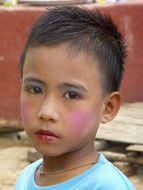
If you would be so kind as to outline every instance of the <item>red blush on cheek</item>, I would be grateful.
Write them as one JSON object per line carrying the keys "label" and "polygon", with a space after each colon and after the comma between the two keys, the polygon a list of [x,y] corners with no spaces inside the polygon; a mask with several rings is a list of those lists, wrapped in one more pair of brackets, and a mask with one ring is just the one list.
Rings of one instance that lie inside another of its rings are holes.
{"label": "red blush on cheek", "polygon": [[88,131],[90,125],[91,128],[91,125],[94,125],[95,118],[93,114],[90,110],[86,109],[82,109],[78,110],[80,109],[76,110],[70,113],[70,118],[69,116],[70,122],[69,121],[70,125],[70,128],[74,129],[75,134],[76,133],[80,133],[79,134],[85,131]]}

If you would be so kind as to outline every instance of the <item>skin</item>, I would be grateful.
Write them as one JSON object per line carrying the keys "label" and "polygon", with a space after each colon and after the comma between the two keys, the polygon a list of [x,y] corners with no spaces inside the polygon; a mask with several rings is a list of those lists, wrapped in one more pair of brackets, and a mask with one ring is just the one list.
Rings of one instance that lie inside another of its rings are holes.
{"label": "skin", "polygon": [[[118,92],[114,92],[109,94],[104,94],[102,87],[102,78],[98,66],[97,60],[94,60],[83,52],[76,53],[69,51],[68,44],[61,44],[63,45],[49,46],[51,47],[44,46],[29,48],[27,52],[23,70],[22,86],[21,93],[21,112],[23,125],[26,132],[27,133],[36,149],[43,155],[43,171],[55,171],[80,165],[97,160],[98,154],[94,146],[94,141],[96,133],[101,122],[105,123],[113,119],[118,111],[120,103],[120,97]],[[79,174],[90,167],[84,167],[76,170],[47,177],[42,177],[37,174],[36,179],[37,184],[41,186],[48,185],[52,185],[61,182]],[[49,142],[39,140],[35,134],[35,132],[40,129],[49,130],[59,137]]]}

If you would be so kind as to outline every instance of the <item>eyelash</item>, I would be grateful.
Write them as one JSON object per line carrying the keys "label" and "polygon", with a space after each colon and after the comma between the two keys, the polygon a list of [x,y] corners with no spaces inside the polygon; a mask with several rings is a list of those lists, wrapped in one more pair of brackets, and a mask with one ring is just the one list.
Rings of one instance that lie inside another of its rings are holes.
{"label": "eyelash", "polygon": [[[35,95],[42,94],[43,94],[42,88],[38,87],[39,86],[30,85],[29,86],[25,86],[24,89],[25,91],[29,93],[34,95],[35,93]],[[82,95],[80,93],[73,91],[66,91],[68,92],[64,93],[63,97],[67,99],[77,100],[82,98]]]}
{"label": "eyelash", "polygon": [[[77,92],[71,91],[69,91],[65,93],[64,96],[66,99],[71,99],[75,100],[80,99],[82,98],[81,94],[80,94]],[[68,97],[67,98],[67,96],[68,96]],[[71,96],[71,97],[70,98],[70,96]],[[72,96],[73,96],[73,97],[72,98]]]}
{"label": "eyelash", "polygon": [[[27,86],[23,89],[28,92],[32,94],[37,94],[38,95],[38,94],[42,94],[43,93],[41,88],[37,86],[33,86],[33,85],[32,86]],[[38,91],[37,90],[38,90]],[[37,91],[37,92],[36,92]]]}

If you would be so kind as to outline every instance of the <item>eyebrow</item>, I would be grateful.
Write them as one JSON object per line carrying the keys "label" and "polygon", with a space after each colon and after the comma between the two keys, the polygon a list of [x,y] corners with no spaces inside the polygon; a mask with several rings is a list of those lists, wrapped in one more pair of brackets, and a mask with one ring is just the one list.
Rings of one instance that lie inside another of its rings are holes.
{"label": "eyebrow", "polygon": [[24,82],[35,82],[41,84],[42,85],[46,84],[41,80],[33,77],[28,77],[24,79]]}
{"label": "eyebrow", "polygon": [[72,83],[64,83],[59,86],[62,88],[73,88],[87,92],[86,86],[85,88],[83,85],[76,83],[70,82]]}

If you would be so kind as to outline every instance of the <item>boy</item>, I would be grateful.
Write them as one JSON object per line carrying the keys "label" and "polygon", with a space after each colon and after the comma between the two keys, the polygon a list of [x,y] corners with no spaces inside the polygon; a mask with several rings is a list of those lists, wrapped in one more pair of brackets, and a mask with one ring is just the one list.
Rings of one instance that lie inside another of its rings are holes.
{"label": "boy", "polygon": [[113,190],[134,190],[134,188],[129,180],[101,154],[97,152],[94,146],[94,139],[100,123],[106,123],[113,119],[119,110],[120,104],[120,96],[118,91],[122,75],[125,56],[126,54],[124,42],[121,35],[109,16],[102,15],[101,13],[78,7],[70,6],[64,6],[50,9],[41,16],[33,26],[22,56],[21,63],[22,82],[21,99],[21,111],[23,126],[34,146],[44,157],[25,168],[18,180],[15,190]]}

